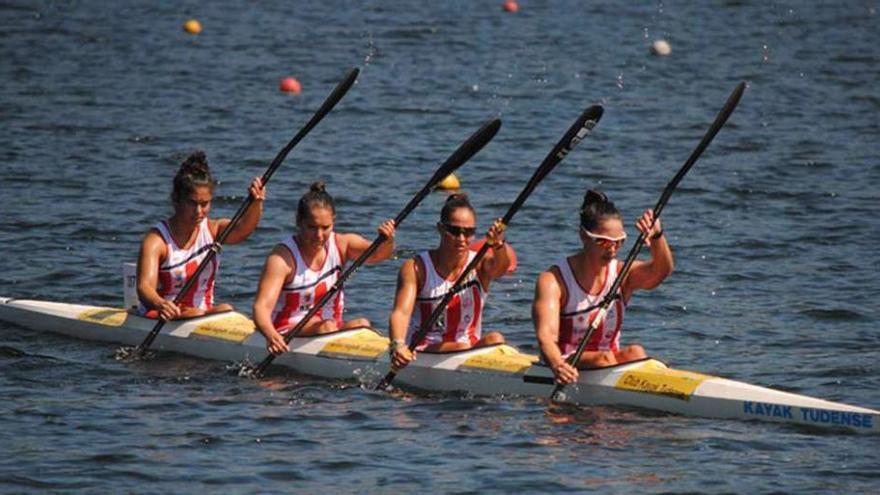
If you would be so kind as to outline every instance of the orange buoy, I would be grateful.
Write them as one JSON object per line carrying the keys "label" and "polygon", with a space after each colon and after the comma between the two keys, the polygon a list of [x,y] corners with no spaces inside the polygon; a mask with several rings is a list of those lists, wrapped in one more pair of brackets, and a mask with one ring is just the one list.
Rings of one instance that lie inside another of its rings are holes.
{"label": "orange buoy", "polygon": [[296,94],[301,94],[301,85],[298,80],[292,77],[282,78],[279,87],[280,91]]}
{"label": "orange buoy", "polygon": [[444,190],[456,190],[460,188],[460,182],[457,176],[453,173],[451,173],[437,184],[437,188]]}
{"label": "orange buoy", "polygon": [[[518,266],[517,256],[515,251],[510,243],[507,243],[510,248],[511,257],[510,264],[507,270],[507,274],[511,274],[515,272]],[[479,251],[486,242],[486,238],[482,238],[473,242],[469,247],[470,250],[475,252]]]}
{"label": "orange buoy", "polygon": [[189,19],[184,23],[183,28],[185,31],[191,34],[198,34],[202,32],[202,27],[199,21],[194,19]]}
{"label": "orange buoy", "polygon": [[506,12],[514,13],[518,12],[519,7],[518,6],[517,2],[514,0],[506,0],[502,5],[503,10],[508,11]]}

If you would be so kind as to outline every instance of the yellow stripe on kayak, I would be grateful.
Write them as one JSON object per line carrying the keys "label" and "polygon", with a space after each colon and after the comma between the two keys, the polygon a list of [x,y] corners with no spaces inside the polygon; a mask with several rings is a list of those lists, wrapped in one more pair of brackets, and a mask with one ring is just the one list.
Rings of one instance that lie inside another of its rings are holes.
{"label": "yellow stripe on kayak", "polygon": [[204,336],[237,343],[242,343],[256,331],[253,321],[243,315],[236,313],[231,313],[221,318],[213,319],[199,325],[196,329],[191,332],[192,335]]}
{"label": "yellow stripe on kayak", "polygon": [[360,357],[375,358],[382,353],[387,351],[389,344],[389,340],[373,331],[368,329],[363,329],[356,332],[352,332],[334,339],[326,344],[319,353],[319,355],[327,354],[344,355]]}
{"label": "yellow stripe on kayak", "polygon": [[634,370],[626,371],[616,383],[614,388],[662,395],[666,395],[683,400],[688,400],[695,390],[704,380],[712,378],[711,376],[687,371],[671,369],[659,361],[649,360]]}
{"label": "yellow stripe on kayak", "polygon": [[523,354],[514,348],[507,345],[501,345],[488,352],[483,353],[466,360],[461,366],[513,373],[519,373],[523,372],[538,361],[538,357],[533,355]]}
{"label": "yellow stripe on kayak", "polygon": [[129,313],[125,309],[103,308],[92,308],[84,311],[77,316],[78,320],[114,327],[119,327],[125,324]]}

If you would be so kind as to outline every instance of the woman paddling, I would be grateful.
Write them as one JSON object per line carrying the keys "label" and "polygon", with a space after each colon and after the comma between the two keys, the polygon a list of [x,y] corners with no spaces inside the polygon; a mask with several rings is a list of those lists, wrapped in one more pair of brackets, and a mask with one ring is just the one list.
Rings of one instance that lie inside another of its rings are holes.
{"label": "woman paddling", "polygon": [[[137,270],[138,280],[139,314],[149,317],[169,320],[231,310],[230,304],[214,304],[214,287],[220,258],[215,256],[211,264],[201,274],[198,281],[188,292],[178,306],[173,302],[181,288],[208,253],[216,238],[231,222],[226,218],[214,220],[208,218],[213,196],[214,181],[204,152],[198,151],[188,156],[182,163],[174,179],[171,197],[174,212],[171,217],[158,223],[146,233],[141,244]],[[262,187],[261,179],[257,177],[250,183],[249,194],[255,199],[240,221],[230,233],[225,242],[235,244],[247,238],[255,229],[261,217],[265,192]]]}
{"label": "woman paddling", "polygon": [[[601,192],[590,190],[585,195],[581,209],[580,236],[583,247],[579,252],[566,258],[539,275],[533,307],[534,324],[542,355],[553,371],[558,383],[571,383],[577,380],[578,371],[565,361],[575,350],[598,312],[597,308],[609,291],[624,264],[615,258],[626,238],[620,213],[613,203]],[[577,367],[582,369],[608,366],[628,362],[646,357],[644,349],[637,344],[619,348],[619,337],[626,305],[635,290],[652,289],[660,284],[673,270],[673,257],[658,218],[652,227],[653,211],[648,209],[636,223],[637,229],[645,235],[645,242],[650,248],[652,258],[648,261],[635,261],[618,290],[618,298],[610,306],[604,320],[591,337]]]}
{"label": "woman paddling", "polygon": [[[358,234],[334,233],[335,209],[333,198],[327,193],[323,182],[315,182],[299,201],[296,216],[297,233],[274,247],[265,262],[253,308],[254,321],[258,329],[265,337],[268,351],[276,355],[290,350],[282,334],[297,325],[314,304],[333,286],[347,261],[355,260],[370,246],[370,242]],[[299,335],[306,336],[328,333],[344,329],[371,325],[367,319],[359,318],[343,321],[344,297],[342,290],[304,326]],[[379,234],[385,236],[386,241],[367,259],[367,263],[377,263],[387,259],[393,254],[395,226],[393,220],[387,220],[378,227]]]}
{"label": "woman paddling", "polygon": [[[415,258],[406,261],[400,269],[394,305],[390,318],[391,354],[393,368],[400,370],[416,357],[408,348],[411,339],[453,285],[475,254],[469,247],[476,232],[476,213],[465,194],[454,194],[449,197],[443,207],[437,227],[440,234],[440,242],[437,248],[419,253]],[[422,341],[415,346],[416,350],[431,352],[459,351],[477,347],[504,343],[504,337],[496,331],[482,335],[482,311],[491,282],[505,274],[510,264],[511,250],[504,240],[504,227],[499,218],[488,230],[487,241],[492,248],[471,273],[461,292],[453,297],[436,327],[431,329]]]}

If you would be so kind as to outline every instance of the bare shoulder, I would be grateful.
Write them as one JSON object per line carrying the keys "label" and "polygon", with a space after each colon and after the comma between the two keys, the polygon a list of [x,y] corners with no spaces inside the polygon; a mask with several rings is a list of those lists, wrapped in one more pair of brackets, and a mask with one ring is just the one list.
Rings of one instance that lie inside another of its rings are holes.
{"label": "bare shoulder", "polygon": [[141,243],[141,249],[143,253],[158,252],[164,254],[165,248],[165,240],[157,229],[153,227],[146,232]]}
{"label": "bare shoulder", "polygon": [[222,230],[229,224],[231,220],[227,218],[213,219],[209,218],[207,224],[208,222],[208,227],[211,234],[214,238],[218,237]]}
{"label": "bare shoulder", "polygon": [[369,243],[364,238],[357,234],[351,233],[347,233],[335,232],[334,235],[337,246],[343,256],[348,257],[348,254],[351,249],[360,250],[364,249],[364,245]]}
{"label": "bare shoulder", "polygon": [[401,265],[398,274],[398,286],[409,285],[420,287],[424,269],[419,259],[415,258],[408,258]]}
{"label": "bare shoulder", "polygon": [[293,255],[290,250],[285,245],[281,244],[276,244],[273,248],[268,257],[267,260],[274,259],[281,261],[288,265],[292,267],[296,265],[295,259]]}
{"label": "bare shoulder", "polygon": [[540,293],[547,293],[551,294],[554,293],[559,294],[561,286],[559,279],[560,276],[557,267],[552,267],[549,269],[539,274],[536,284],[536,290]]}

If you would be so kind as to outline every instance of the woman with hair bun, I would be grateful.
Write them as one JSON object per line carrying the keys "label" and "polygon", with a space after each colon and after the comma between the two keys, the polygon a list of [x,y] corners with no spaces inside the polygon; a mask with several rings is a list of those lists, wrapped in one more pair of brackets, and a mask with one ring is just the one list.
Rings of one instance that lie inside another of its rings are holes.
{"label": "woman with hair bun", "polygon": [[623,265],[616,257],[626,238],[620,213],[614,204],[601,191],[589,190],[584,197],[580,218],[580,238],[583,246],[580,251],[563,259],[538,277],[533,305],[533,319],[542,357],[552,370],[558,384],[565,384],[577,381],[578,369],[605,367],[645,358],[646,354],[640,345],[632,345],[620,348],[619,337],[626,305],[636,290],[654,289],[673,271],[673,257],[658,217],[652,228],[653,210],[647,209],[636,223],[636,228],[642,233],[651,253],[650,261],[635,261],[618,290],[618,298],[610,305],[605,318],[592,335],[576,367],[570,366],[566,360],[575,350],[598,313],[598,307],[614,283]]}
{"label": "woman with hair bun", "polygon": [[[275,246],[265,261],[253,307],[254,320],[257,328],[265,337],[268,351],[276,355],[290,350],[284,339],[284,334],[295,327],[317,301],[334,285],[346,262],[356,259],[369,248],[371,242],[357,234],[333,232],[336,214],[334,200],[327,192],[323,182],[314,182],[307,193],[299,200],[295,220],[298,232]],[[366,318],[357,318],[347,321],[343,321],[344,295],[341,289],[302,329],[299,335],[310,336],[370,325]],[[373,264],[386,260],[393,254],[395,227],[393,220],[387,220],[378,227],[378,233],[387,238],[365,262]]]}
{"label": "woman with hair bun", "polygon": [[[214,287],[219,264],[219,256],[215,256],[210,264],[201,274],[197,283],[191,288],[178,305],[173,302],[180,290],[208,253],[215,240],[231,222],[229,218],[208,219],[213,196],[214,182],[205,153],[197,150],[182,162],[174,179],[171,200],[174,211],[171,217],[158,223],[146,233],[141,244],[137,270],[137,289],[139,301],[139,314],[151,318],[170,320],[232,310],[232,305],[214,303]],[[249,188],[249,194],[255,199],[225,241],[228,245],[244,241],[254,231],[261,217],[265,194],[260,177],[255,177]]]}
{"label": "woman with hair bun", "polygon": [[[476,255],[469,247],[476,232],[476,212],[465,194],[454,194],[449,196],[441,211],[440,221],[437,225],[440,240],[437,248],[421,252],[415,257],[406,261],[400,268],[393,310],[390,316],[391,357],[393,368],[400,370],[416,357],[409,349],[410,342],[423,323],[427,321],[434,309],[452,288],[463,270]],[[460,351],[478,347],[505,343],[504,337],[498,332],[482,333],[482,312],[491,282],[505,274],[511,264],[512,250],[504,240],[504,224],[498,218],[488,229],[486,242],[492,247],[469,276],[461,291],[453,297],[438,322],[415,347],[416,351],[439,352]]]}

